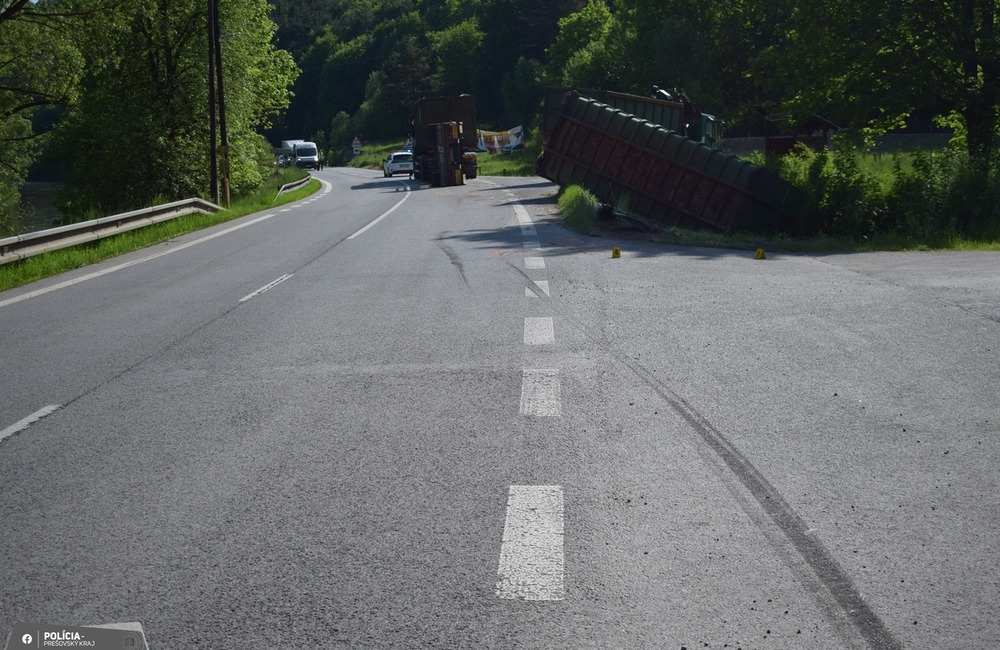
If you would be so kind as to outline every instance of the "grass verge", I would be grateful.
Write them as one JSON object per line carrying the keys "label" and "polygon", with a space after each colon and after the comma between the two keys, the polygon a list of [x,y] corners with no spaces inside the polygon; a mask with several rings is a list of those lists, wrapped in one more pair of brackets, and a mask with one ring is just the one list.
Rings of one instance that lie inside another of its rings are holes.
{"label": "grass verge", "polygon": [[319,181],[314,179],[303,188],[274,197],[281,184],[293,182],[302,176],[296,176],[294,171],[278,177],[255,194],[236,201],[230,209],[211,214],[194,214],[181,217],[78,246],[46,253],[0,266],[0,291],[6,290],[175,238],[179,236],[277,206],[296,201],[317,191],[321,185]]}
{"label": "grass verge", "polygon": [[899,235],[876,235],[858,240],[821,234],[805,238],[796,238],[780,235],[769,237],[746,233],[726,233],[707,230],[690,230],[671,228],[653,234],[650,239],[656,243],[753,251],[760,248],[770,251],[789,253],[814,253],[891,252],[941,251],[1000,251],[1000,241],[969,239],[958,236],[936,237],[932,240],[922,241],[912,237]]}

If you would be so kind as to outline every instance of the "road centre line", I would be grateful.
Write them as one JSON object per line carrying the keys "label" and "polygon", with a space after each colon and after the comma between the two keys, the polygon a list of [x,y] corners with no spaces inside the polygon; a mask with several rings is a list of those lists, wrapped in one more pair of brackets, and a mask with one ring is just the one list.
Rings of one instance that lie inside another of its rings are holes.
{"label": "road centre line", "polygon": [[525,296],[530,298],[543,296],[548,297],[550,296],[549,282],[545,279],[540,281],[533,281],[532,280],[534,287],[528,286],[525,289]]}
{"label": "road centre line", "polygon": [[268,284],[240,299],[239,303],[245,302],[265,292],[292,277],[295,274],[285,274]]}
{"label": "road centre line", "polygon": [[556,369],[522,369],[522,386],[520,402],[520,414],[528,416],[551,417],[557,417],[561,415],[560,389],[560,371]]}
{"label": "road centre line", "polygon": [[526,317],[524,320],[524,332],[523,336],[524,344],[529,345],[542,345],[554,343],[554,325],[552,317]]}
{"label": "road centre line", "polygon": [[514,213],[522,235],[527,236],[537,236],[537,232],[531,219],[525,208],[521,205],[516,203],[513,206]]}
{"label": "road centre line", "polygon": [[523,243],[523,248],[527,250],[541,250],[541,245],[540,241],[536,240],[528,240]]}
{"label": "road centre line", "polygon": [[565,596],[564,579],[565,568],[564,553],[564,496],[562,486],[526,486],[512,485],[509,489],[506,514],[499,561],[496,593],[499,598],[535,601],[550,601],[563,600]]}
{"label": "road centre line", "polygon": [[198,239],[143,258],[138,259],[46,287],[4,300],[0,301],[0,308],[12,304],[93,279],[156,259],[222,236],[271,218],[278,215],[278,212],[267,214]]}
{"label": "road centre line", "polygon": [[383,213],[368,224],[348,237],[346,238],[350,240],[354,239],[373,227],[399,207],[408,199],[411,194],[411,191],[409,185],[405,185],[405,190],[406,192],[401,200],[388,210]]}
{"label": "road centre line", "polygon": [[26,429],[39,420],[53,413],[61,407],[61,405],[48,405],[8,427],[0,431],[0,442],[9,437]]}

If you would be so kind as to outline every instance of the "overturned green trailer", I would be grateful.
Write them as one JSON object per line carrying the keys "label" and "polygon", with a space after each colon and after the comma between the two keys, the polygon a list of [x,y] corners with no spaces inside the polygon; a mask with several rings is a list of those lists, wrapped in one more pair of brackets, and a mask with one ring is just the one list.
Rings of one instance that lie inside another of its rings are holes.
{"label": "overturned green trailer", "polygon": [[545,95],[541,125],[542,139],[548,139],[561,120],[563,105],[569,93],[592,99],[655,124],[690,139],[714,146],[721,137],[721,126],[715,116],[702,112],[683,92],[675,91],[676,95],[668,99],[661,96],[649,97],[607,90],[554,87],[548,89]]}
{"label": "overturned green trailer", "polygon": [[575,184],[584,187],[605,203],[627,206],[628,210],[657,228],[709,226],[721,230],[796,233],[801,231],[810,203],[806,195],[766,169],[592,98],[570,91],[565,93],[557,119],[549,116],[549,135],[537,166],[538,174],[563,186]]}

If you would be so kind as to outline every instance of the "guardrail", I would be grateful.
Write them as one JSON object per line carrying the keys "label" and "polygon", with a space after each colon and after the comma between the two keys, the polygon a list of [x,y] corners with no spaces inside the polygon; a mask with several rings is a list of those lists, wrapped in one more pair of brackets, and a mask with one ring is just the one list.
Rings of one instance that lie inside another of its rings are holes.
{"label": "guardrail", "polygon": [[310,175],[308,175],[303,178],[288,184],[281,186],[276,194],[275,199],[283,193],[289,191],[302,187],[310,182],[314,178]]}
{"label": "guardrail", "polygon": [[198,198],[193,198],[126,213],[15,236],[0,240],[0,265],[55,250],[93,241],[193,213],[213,213],[223,210],[220,206]]}

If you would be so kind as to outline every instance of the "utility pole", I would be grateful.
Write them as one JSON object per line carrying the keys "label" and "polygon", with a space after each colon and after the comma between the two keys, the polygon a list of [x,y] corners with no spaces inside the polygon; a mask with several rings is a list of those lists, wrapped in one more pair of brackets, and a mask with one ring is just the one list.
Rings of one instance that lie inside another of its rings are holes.
{"label": "utility pole", "polygon": [[212,178],[213,200],[219,201],[218,179],[216,175],[215,150],[215,108],[217,91],[218,121],[220,139],[219,154],[222,179],[222,191],[226,209],[231,206],[230,187],[230,175],[228,151],[228,139],[226,123],[221,46],[221,36],[219,20],[218,0],[209,0],[209,84],[211,123],[211,140]]}
{"label": "utility pole", "polygon": [[216,42],[213,15],[214,0],[208,0],[208,14],[207,19],[208,39],[208,84],[209,104],[210,138],[209,146],[210,152],[210,191],[213,204],[219,205],[219,191],[217,170],[216,129],[216,102],[215,79],[215,48]]}

